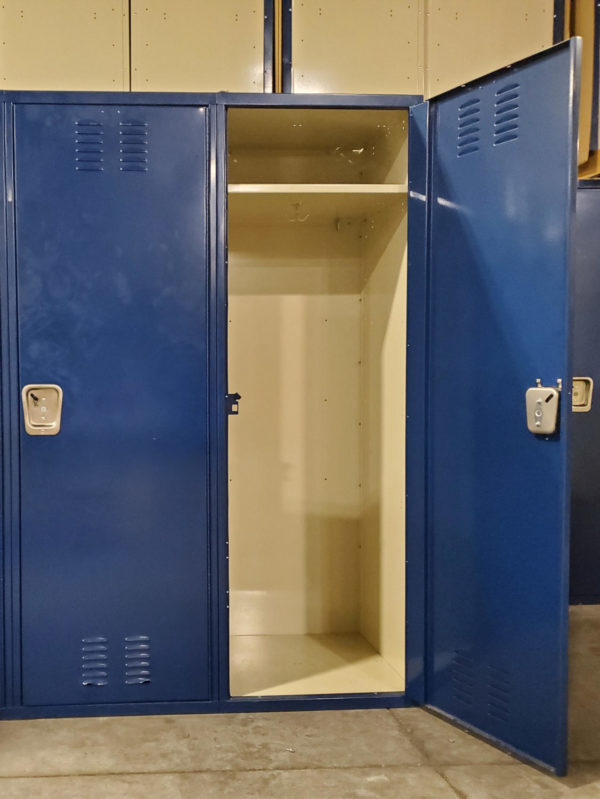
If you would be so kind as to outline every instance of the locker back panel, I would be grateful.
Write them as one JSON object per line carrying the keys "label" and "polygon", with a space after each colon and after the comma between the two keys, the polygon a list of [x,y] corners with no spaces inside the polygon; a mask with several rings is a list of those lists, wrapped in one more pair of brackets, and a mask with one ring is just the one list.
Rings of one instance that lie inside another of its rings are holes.
{"label": "locker back panel", "polygon": [[0,6],[0,89],[119,91],[129,89],[129,19],[128,2],[121,0],[103,4],[92,0],[5,0]]}
{"label": "locker back panel", "polygon": [[208,695],[207,578],[207,512],[206,125],[204,108],[177,108],[25,105],[16,108],[16,183],[20,383],[58,383],[64,391],[62,427],[57,437],[31,437],[21,428],[22,643],[23,699],[29,705],[201,699]]}
{"label": "locker back panel", "polygon": [[186,0],[132,0],[131,38],[132,50],[132,89],[140,91],[185,91],[204,92],[217,91],[246,92],[263,92],[264,48],[264,0],[202,0],[191,3]]}

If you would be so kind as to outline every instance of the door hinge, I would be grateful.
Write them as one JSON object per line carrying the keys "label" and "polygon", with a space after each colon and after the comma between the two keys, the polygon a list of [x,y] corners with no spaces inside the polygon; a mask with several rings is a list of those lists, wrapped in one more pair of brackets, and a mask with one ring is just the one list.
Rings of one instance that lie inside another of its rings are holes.
{"label": "door hinge", "polygon": [[238,393],[234,393],[230,394],[226,394],[226,399],[227,415],[238,415],[239,411],[239,400],[241,399],[241,395]]}

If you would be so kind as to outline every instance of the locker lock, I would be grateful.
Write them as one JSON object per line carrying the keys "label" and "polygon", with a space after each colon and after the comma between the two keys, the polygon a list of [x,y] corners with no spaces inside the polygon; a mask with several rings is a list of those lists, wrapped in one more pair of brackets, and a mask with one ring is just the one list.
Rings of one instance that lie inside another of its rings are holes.
{"label": "locker lock", "polygon": [[547,435],[555,433],[557,428],[560,399],[560,393],[562,389],[562,380],[558,379],[556,387],[542,386],[541,379],[537,378],[535,387],[529,388],[526,392],[526,414],[528,430],[532,433],[540,435]]}

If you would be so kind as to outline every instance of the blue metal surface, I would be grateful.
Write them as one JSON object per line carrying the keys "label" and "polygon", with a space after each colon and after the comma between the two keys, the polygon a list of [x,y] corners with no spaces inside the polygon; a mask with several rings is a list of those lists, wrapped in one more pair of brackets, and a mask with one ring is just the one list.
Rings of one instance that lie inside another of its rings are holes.
{"label": "blue metal surface", "polygon": [[406,707],[410,704],[402,693],[322,695],[294,697],[254,697],[227,699],[223,701],[127,703],[99,705],[77,705],[21,707],[0,710],[0,720],[72,717],[137,715],[260,712],[286,712],[345,709],[394,708]]}
{"label": "blue metal surface", "polygon": [[3,517],[4,589],[5,650],[4,665],[5,701],[9,704],[20,703],[20,628],[19,611],[20,605],[19,572],[20,559],[18,530],[19,520],[18,466],[19,450],[19,408],[13,398],[18,396],[18,372],[15,354],[17,344],[15,250],[14,207],[14,165],[12,157],[14,141],[11,106],[5,105],[4,155],[6,218],[6,255],[0,280],[0,317],[2,340],[2,370],[1,375],[2,399]]}
{"label": "blue metal surface", "polygon": [[426,701],[425,644],[426,618],[426,532],[427,528],[426,467],[427,383],[428,378],[427,349],[428,277],[427,271],[428,219],[426,200],[428,192],[429,105],[425,102],[410,109],[409,124],[408,264],[406,401],[407,405],[406,443],[406,694],[412,701],[422,704]]}
{"label": "blue metal surface", "polygon": [[103,92],[53,92],[11,91],[0,93],[0,101],[8,101],[15,104],[29,103],[59,105],[85,104],[118,105],[187,106],[193,107],[210,105],[216,102],[228,106],[267,107],[364,108],[406,108],[420,103],[423,99],[422,95],[386,95],[382,94],[364,95],[332,94],[286,94],[236,93],[225,92],[211,93]]}
{"label": "blue metal surface", "polygon": [[216,95],[216,101],[232,107],[236,106],[249,107],[290,107],[313,108],[371,108],[375,109],[396,108],[408,108],[421,102],[423,98],[421,95],[385,95],[381,94],[365,95],[331,94],[280,94],[264,95],[253,93],[235,93],[221,92]]}
{"label": "blue metal surface", "polygon": [[15,104],[30,103],[53,105],[136,105],[169,106],[180,105],[196,107],[207,106],[215,101],[217,95],[213,93],[125,92],[109,92],[75,91],[71,92],[57,91],[36,91],[22,90],[0,92],[0,100]]}
{"label": "blue metal surface", "polygon": [[[0,172],[0,273],[0,296],[5,295],[5,284],[3,277],[6,273],[7,251],[7,237],[6,198],[5,147],[4,138],[6,115],[7,110],[5,104],[0,104],[0,131],[2,135],[1,141]],[[0,546],[0,656],[1,672],[5,671],[7,651],[5,635],[11,633],[7,628],[7,620],[5,611],[6,605],[4,595],[6,588],[4,547]],[[0,530],[4,532],[7,502],[5,461],[4,457],[0,457]],[[7,328],[4,310],[0,303],[0,376],[4,376],[7,362],[2,344],[6,339],[5,332]],[[6,686],[5,679],[1,675],[0,680],[0,706],[4,706],[6,702]],[[5,416],[6,407],[3,398],[4,394],[0,384],[0,415]],[[6,445],[6,438],[2,435],[2,445]]]}
{"label": "blue metal surface", "polygon": [[[569,361],[569,288],[570,230],[576,175],[576,129],[579,41],[573,41],[431,102],[433,152],[430,203],[430,250],[428,508],[429,559],[427,700],[432,707],[558,773],[565,769],[566,733],[569,489],[568,485]],[[548,438],[532,436],[525,426],[524,392],[539,378],[548,385],[564,384],[559,434]]]}
{"label": "blue metal surface", "polygon": [[214,369],[214,423],[210,426],[214,433],[214,447],[216,458],[213,463],[213,526],[216,537],[215,548],[216,559],[214,572],[217,595],[214,611],[214,628],[217,634],[215,650],[220,655],[219,681],[217,695],[221,700],[228,700],[230,695],[229,644],[229,521],[228,492],[229,488],[228,455],[228,433],[229,419],[226,406],[226,396],[228,389],[228,273],[227,226],[227,109],[219,104],[216,108],[216,196],[217,200],[216,215],[217,225],[215,271],[212,283],[212,328],[215,332]]}
{"label": "blue metal surface", "polygon": [[598,344],[600,337],[600,274],[599,270],[600,238],[600,192],[594,188],[579,188],[577,192],[575,235],[573,345],[573,375],[593,377],[596,392],[590,412],[572,414],[571,424],[572,436],[572,487],[570,598],[572,603],[600,603],[600,493],[598,489],[598,475],[600,467],[600,351]]}
{"label": "blue metal surface", "polygon": [[[206,109],[28,104],[15,108],[16,210],[20,383],[59,383],[65,391],[61,434],[51,438],[27,436],[21,426],[20,450],[22,699],[27,706],[198,700],[210,696],[209,671],[207,341],[207,183],[207,128]],[[18,396],[12,387],[13,408],[18,408]]]}

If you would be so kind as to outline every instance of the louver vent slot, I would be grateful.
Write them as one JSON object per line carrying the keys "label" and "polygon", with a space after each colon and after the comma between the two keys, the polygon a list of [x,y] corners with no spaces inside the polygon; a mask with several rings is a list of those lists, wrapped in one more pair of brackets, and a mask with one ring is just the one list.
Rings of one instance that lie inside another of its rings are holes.
{"label": "louver vent slot", "polygon": [[469,706],[473,704],[473,692],[476,684],[475,665],[474,660],[462,652],[456,651],[451,666],[451,676],[453,695],[458,701]]}
{"label": "louver vent slot", "polygon": [[100,636],[82,638],[81,653],[81,683],[85,686],[104,686],[108,684],[108,643],[107,638]]}
{"label": "louver vent slot", "polygon": [[75,122],[75,169],[78,171],[104,171],[104,142],[103,123],[92,120],[80,120]]}
{"label": "louver vent slot", "polygon": [[146,684],[151,682],[151,658],[150,637],[142,635],[125,636],[125,684],[132,685]]}
{"label": "louver vent slot", "polygon": [[463,103],[458,110],[457,141],[457,156],[460,157],[473,153],[479,150],[480,133],[480,98],[471,98]]}
{"label": "louver vent slot", "polygon": [[124,121],[120,123],[120,171],[148,172],[148,123],[140,121]]}
{"label": "louver vent slot", "polygon": [[498,89],[496,93],[496,99],[494,109],[494,145],[498,145],[518,139],[519,123],[519,84],[515,83],[510,83]]}
{"label": "louver vent slot", "polygon": [[499,721],[505,722],[508,721],[510,714],[510,677],[509,672],[505,669],[489,665],[487,671],[487,711],[489,716]]}

